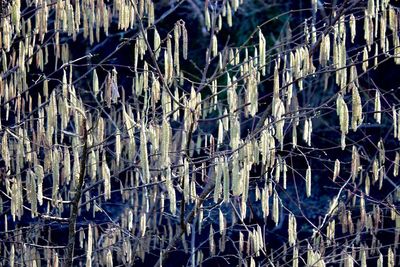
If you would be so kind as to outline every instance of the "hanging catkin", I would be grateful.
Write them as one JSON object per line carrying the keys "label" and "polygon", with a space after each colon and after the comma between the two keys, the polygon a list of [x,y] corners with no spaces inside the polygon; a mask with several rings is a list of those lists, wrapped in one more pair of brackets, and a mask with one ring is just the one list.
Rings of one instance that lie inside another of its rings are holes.
{"label": "hanging catkin", "polygon": [[349,19],[349,23],[351,36],[351,42],[354,43],[354,41],[356,34],[356,20],[354,16],[354,14],[351,14]]}
{"label": "hanging catkin", "polygon": [[400,156],[398,152],[396,152],[395,155],[394,165],[393,174],[396,178],[397,177],[399,173],[399,166],[400,160]]}
{"label": "hanging catkin", "polygon": [[54,205],[56,204],[59,187],[59,169],[60,157],[58,149],[54,149],[52,153],[52,176],[53,180],[52,195],[52,204]]}
{"label": "hanging catkin", "polygon": [[358,89],[358,87],[354,84],[352,87],[352,123],[351,121],[353,131],[356,131],[357,129],[361,124],[363,119],[362,118],[362,107],[361,98]]}
{"label": "hanging catkin", "polygon": [[394,267],[395,265],[395,257],[393,251],[391,247],[389,247],[388,250],[387,258],[388,264],[387,266],[390,267]]}
{"label": "hanging catkin", "polygon": [[153,48],[155,57],[157,60],[160,54],[161,48],[160,46],[161,44],[161,39],[159,34],[156,28],[154,28],[154,39],[153,43],[154,48]]}
{"label": "hanging catkin", "polygon": [[379,90],[376,90],[374,106],[374,118],[379,125],[381,122],[381,105],[380,94]]}
{"label": "hanging catkin", "polygon": [[117,127],[115,135],[115,151],[116,163],[116,167],[118,167],[120,166],[121,150],[122,152],[121,141],[121,133],[119,129]]}
{"label": "hanging catkin", "polygon": [[218,41],[216,36],[215,33],[212,37],[212,50],[211,48],[212,57],[216,57],[218,54]]}
{"label": "hanging catkin", "polygon": [[342,134],[341,137],[341,146],[343,151],[345,147],[346,146],[345,142],[346,134],[348,133],[349,123],[349,114],[346,102],[344,100],[342,94],[338,94],[337,103],[337,114],[339,115],[340,129]]}
{"label": "hanging catkin", "polygon": [[295,216],[291,213],[289,213],[288,230],[288,241],[290,246],[292,246],[296,243],[297,239],[297,225]]}
{"label": "hanging catkin", "polygon": [[335,179],[339,176],[340,170],[340,162],[337,158],[335,161],[334,167],[333,178],[332,177],[333,181],[335,181]]}
{"label": "hanging catkin", "polygon": [[214,162],[215,166],[215,178],[214,197],[214,202],[217,203],[220,197],[222,190],[221,179],[223,174],[222,165],[222,159],[218,158],[216,158]]}
{"label": "hanging catkin", "polygon": [[209,237],[209,251],[211,255],[215,255],[216,251],[216,248],[214,238],[214,231],[212,225],[213,224],[210,224]]}
{"label": "hanging catkin", "polygon": [[308,165],[306,172],[306,193],[307,197],[310,197],[311,195],[311,167]]}
{"label": "hanging catkin", "polygon": [[186,61],[187,58],[188,52],[188,35],[187,30],[185,26],[185,23],[181,23],[182,38],[183,46],[183,57]]}
{"label": "hanging catkin", "polygon": [[357,148],[354,146],[353,145],[352,152],[352,157],[351,170],[351,174],[354,180],[356,176],[357,178],[358,172],[359,172],[361,167],[360,164],[360,157]]}
{"label": "hanging catkin", "polygon": [[107,164],[106,159],[105,151],[104,150],[102,157],[102,176],[104,180],[104,196],[105,200],[107,200],[111,198],[111,184],[110,177],[111,179],[110,170]]}
{"label": "hanging catkin", "polygon": [[229,201],[230,185],[230,181],[229,170],[228,161],[226,157],[224,157],[223,160],[223,164],[222,168],[223,172],[223,193],[224,203],[228,203]]}
{"label": "hanging catkin", "polygon": [[43,184],[44,174],[43,167],[40,165],[35,165],[34,170],[35,174],[37,178],[37,198],[40,206],[41,205],[43,204]]}
{"label": "hanging catkin", "polygon": [[144,123],[141,124],[140,133],[140,161],[142,170],[143,182],[145,183],[149,183],[150,181],[150,172],[148,159],[147,146],[147,142],[146,131]]}
{"label": "hanging catkin", "polygon": [[239,163],[238,154],[236,151],[232,156],[232,192],[234,196],[238,196],[241,194],[243,189],[242,176],[239,170]]}
{"label": "hanging catkin", "polygon": [[92,265],[92,258],[93,240],[93,233],[91,223],[89,223],[88,228],[88,235],[87,244],[86,251],[87,249],[86,256],[86,265],[87,267],[91,267]]}
{"label": "hanging catkin", "polygon": [[276,191],[274,191],[273,199],[273,203],[272,218],[275,223],[275,225],[278,225],[279,221],[279,215],[280,203],[278,195]]}

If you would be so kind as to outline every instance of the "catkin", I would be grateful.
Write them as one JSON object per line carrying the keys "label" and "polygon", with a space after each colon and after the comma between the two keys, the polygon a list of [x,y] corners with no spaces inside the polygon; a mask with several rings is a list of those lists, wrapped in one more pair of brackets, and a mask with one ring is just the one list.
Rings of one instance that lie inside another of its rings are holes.
{"label": "catkin", "polygon": [[93,240],[93,233],[91,223],[89,223],[88,228],[88,237],[86,251],[87,249],[86,256],[86,265],[87,267],[91,267],[92,265],[92,258]]}
{"label": "catkin", "polygon": [[290,246],[292,246],[296,243],[297,239],[297,225],[295,216],[291,213],[289,213],[288,230],[288,241]]}
{"label": "catkin", "polygon": [[117,127],[115,135],[115,148],[116,166],[118,167],[120,166],[121,150],[122,152],[121,141],[121,134],[119,129]]}
{"label": "catkin", "polygon": [[398,136],[398,124],[397,120],[398,120],[397,112],[394,105],[393,107],[392,105],[392,112],[393,122],[394,138],[396,139]]}
{"label": "catkin", "polygon": [[399,168],[400,156],[398,152],[396,152],[395,154],[394,167],[393,174],[396,178],[398,176],[399,172]]}
{"label": "catkin", "polygon": [[53,180],[52,195],[52,204],[54,205],[56,204],[59,187],[59,163],[60,165],[59,151],[56,149],[52,151],[52,176]]}
{"label": "catkin", "polygon": [[214,231],[211,223],[209,233],[209,251],[211,255],[215,255],[216,251],[216,248],[214,238]]}
{"label": "catkin", "polygon": [[356,20],[353,14],[351,14],[349,19],[349,23],[351,36],[351,42],[354,43],[354,41],[356,34]]}
{"label": "catkin", "polygon": [[213,35],[212,38],[212,46],[211,53],[212,51],[212,56],[215,57],[218,55],[218,41],[216,35]]}
{"label": "catkin", "polygon": [[310,197],[311,195],[311,167],[308,165],[306,172],[306,193],[307,197]]}
{"label": "catkin", "polygon": [[358,87],[354,84],[352,87],[352,121],[351,123],[353,131],[356,131],[357,129],[361,124],[363,119],[362,118],[362,107],[361,98],[358,89]]}
{"label": "catkin", "polygon": [[391,247],[389,247],[388,252],[387,259],[388,257],[388,265],[386,266],[390,267],[394,267],[395,265],[395,257],[393,251]]}
{"label": "catkin", "polygon": [[335,179],[339,176],[340,170],[340,162],[337,158],[335,161],[334,167],[333,178],[332,177],[333,181],[335,181]]}
{"label": "catkin", "polygon": [[99,91],[99,83],[97,73],[95,69],[93,72],[93,82],[92,87],[93,85],[93,91],[95,95],[97,95]]}
{"label": "catkin", "polygon": [[36,177],[37,177],[37,188],[38,186],[37,193],[37,198],[40,206],[41,205],[43,204],[43,184],[44,174],[43,167],[40,165],[35,165],[34,169]]}
{"label": "catkin", "polygon": [[181,26],[182,35],[183,49],[183,57],[186,61],[187,58],[188,50],[188,35],[187,30],[184,23],[182,23]]}
{"label": "catkin", "polygon": [[279,198],[277,193],[275,190],[273,197],[273,203],[272,218],[275,223],[275,225],[278,225],[279,221]]}
{"label": "catkin", "polygon": [[337,100],[337,114],[339,115],[340,129],[342,134],[341,137],[341,146],[343,151],[345,147],[346,146],[345,142],[346,134],[348,133],[349,123],[349,114],[346,102],[344,100],[342,94],[339,94]]}
{"label": "catkin", "polygon": [[144,123],[142,123],[140,131],[140,161],[142,170],[143,180],[144,183],[149,183],[150,181],[150,172],[148,159],[147,146],[147,139],[146,134],[145,127]]}
{"label": "catkin", "polygon": [[107,200],[111,198],[111,183],[110,178],[111,180],[110,170],[108,166],[106,161],[106,157],[105,152],[103,152],[102,159],[102,176],[104,180],[104,196],[105,200]]}
{"label": "catkin", "polygon": [[264,218],[268,218],[267,217],[269,214],[269,190],[265,188],[262,189],[261,202],[262,210]]}
{"label": "catkin", "polygon": [[379,252],[379,255],[377,261],[377,267],[383,267],[383,256],[381,252]]}
{"label": "catkin", "polygon": [[376,90],[374,106],[374,118],[379,125],[381,122],[381,107],[380,94],[379,90]]}
{"label": "catkin", "polygon": [[161,49],[160,44],[161,46],[161,39],[159,34],[156,28],[154,28],[154,39],[153,44],[154,42],[154,49],[153,47],[155,58],[158,59],[160,54]]}

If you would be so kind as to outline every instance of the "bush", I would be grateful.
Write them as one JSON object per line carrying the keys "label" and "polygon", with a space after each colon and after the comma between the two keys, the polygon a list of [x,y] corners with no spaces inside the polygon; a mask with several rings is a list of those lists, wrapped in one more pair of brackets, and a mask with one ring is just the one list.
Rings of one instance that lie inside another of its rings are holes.
{"label": "bush", "polygon": [[395,1],[384,0],[302,1],[250,1],[182,0],[178,1],[124,0],[66,0],[6,1],[1,1],[0,127],[1,150],[0,157],[1,266],[8,266],[186,266],[356,266],[396,266],[400,227],[399,153],[400,127],[399,95],[396,90],[399,85],[399,12]]}

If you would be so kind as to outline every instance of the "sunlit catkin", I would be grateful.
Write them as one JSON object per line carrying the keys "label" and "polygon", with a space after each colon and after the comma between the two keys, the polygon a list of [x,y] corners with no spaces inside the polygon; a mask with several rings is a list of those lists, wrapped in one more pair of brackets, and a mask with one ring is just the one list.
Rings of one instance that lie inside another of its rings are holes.
{"label": "sunlit catkin", "polygon": [[361,98],[358,89],[358,87],[354,84],[352,87],[352,119],[351,124],[353,131],[356,131],[357,129],[361,124],[363,119],[362,118],[362,107]]}
{"label": "sunlit catkin", "polygon": [[381,122],[381,105],[380,94],[379,90],[376,90],[375,96],[374,109],[374,118],[379,125]]}
{"label": "sunlit catkin", "polygon": [[333,181],[335,181],[335,179],[339,176],[340,170],[340,162],[337,158],[335,161],[334,167],[333,178],[332,177]]}
{"label": "sunlit catkin", "polygon": [[215,57],[218,55],[218,41],[216,35],[213,35],[212,38],[212,47],[211,52],[212,50],[212,56]]}
{"label": "sunlit catkin", "polygon": [[188,52],[188,35],[187,30],[185,26],[185,24],[181,24],[182,37],[183,47],[183,57],[186,61],[187,58]]}
{"label": "sunlit catkin", "polygon": [[340,129],[342,134],[341,137],[341,144],[342,150],[344,149],[346,145],[345,142],[346,134],[348,133],[349,125],[349,114],[346,102],[344,100],[342,95],[340,94],[339,93],[337,100],[337,114],[339,115]]}
{"label": "sunlit catkin", "polygon": [[142,169],[143,180],[146,184],[147,183],[150,181],[150,173],[147,150],[147,141],[145,125],[142,123],[140,130],[140,161]]}
{"label": "sunlit catkin", "polygon": [[387,266],[390,267],[394,267],[395,265],[395,257],[393,251],[391,247],[388,248],[387,261]]}
{"label": "sunlit catkin", "polygon": [[291,213],[289,213],[288,228],[288,241],[290,246],[292,246],[296,243],[297,239],[297,224],[295,216]]}
{"label": "sunlit catkin", "polygon": [[94,70],[93,73],[93,84],[92,82],[93,90],[94,94],[97,95],[99,91],[99,85],[98,76],[96,70]]}
{"label": "sunlit catkin", "polygon": [[307,197],[310,197],[311,195],[311,167],[308,165],[306,172],[306,179],[305,177],[306,183],[306,193]]}
{"label": "sunlit catkin", "polygon": [[108,166],[106,161],[106,157],[105,152],[103,152],[102,159],[102,176],[104,180],[104,196],[105,200],[107,200],[111,198],[111,179],[110,170]]}
{"label": "sunlit catkin", "polygon": [[278,225],[279,221],[280,203],[278,195],[276,191],[275,190],[273,197],[273,203],[272,218],[275,223],[275,225]]}
{"label": "sunlit catkin", "polygon": [[86,266],[91,267],[92,265],[92,259],[93,241],[93,232],[91,224],[89,222],[88,229],[88,235],[86,251]]}
{"label": "sunlit catkin", "polygon": [[355,35],[356,37],[356,20],[354,15],[352,14],[351,13],[349,20],[350,31],[351,37],[351,42],[354,43]]}

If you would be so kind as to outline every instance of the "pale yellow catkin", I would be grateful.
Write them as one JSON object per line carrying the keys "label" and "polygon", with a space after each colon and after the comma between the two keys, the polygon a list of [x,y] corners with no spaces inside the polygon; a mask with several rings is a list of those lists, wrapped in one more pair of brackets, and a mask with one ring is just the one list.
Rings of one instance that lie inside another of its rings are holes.
{"label": "pale yellow catkin", "polygon": [[[92,259],[93,241],[93,232],[92,228],[91,223],[89,223],[88,228],[88,235],[86,251],[86,265],[87,267],[91,267],[92,265]],[[83,231],[82,232],[83,234]]]}
{"label": "pale yellow catkin", "polygon": [[218,40],[215,34],[212,37],[212,47],[211,51],[212,53],[212,57],[216,57],[218,54]]}
{"label": "pale yellow catkin", "polygon": [[273,203],[272,218],[275,223],[275,225],[278,225],[279,221],[280,203],[280,201],[277,193],[275,190],[273,197]]}
{"label": "pale yellow catkin", "polygon": [[150,172],[148,159],[147,144],[147,140],[146,131],[144,123],[142,123],[140,131],[140,161],[142,170],[143,180],[144,183],[149,183],[150,181]]}
{"label": "pale yellow catkin", "polygon": [[387,257],[387,266],[390,267],[394,267],[395,265],[395,259],[393,251],[391,247],[389,247]]}
{"label": "pale yellow catkin", "polygon": [[293,246],[293,252],[292,263],[292,267],[298,267],[299,259],[299,255],[298,248],[295,246]]}
{"label": "pale yellow catkin", "polygon": [[308,165],[306,172],[306,193],[307,197],[310,197],[311,195],[311,167]]}
{"label": "pale yellow catkin", "polygon": [[183,57],[186,61],[187,58],[188,52],[188,35],[187,30],[184,23],[182,23],[181,26],[182,35],[183,49]]}
{"label": "pale yellow catkin", "polygon": [[160,54],[161,48],[161,39],[159,34],[156,28],[154,28],[154,39],[153,43],[154,49],[153,47],[155,58],[158,59]]}
{"label": "pale yellow catkin", "polygon": [[296,245],[295,244],[297,240],[297,225],[295,216],[291,213],[289,213],[288,230],[288,242],[290,246]]}
{"label": "pale yellow catkin", "polygon": [[374,117],[377,123],[380,124],[381,122],[381,105],[380,94],[379,90],[376,90],[374,106]]}
{"label": "pale yellow catkin", "polygon": [[340,170],[340,162],[337,158],[335,161],[334,167],[333,178],[332,177],[333,181],[335,181],[335,179],[339,176]]}
{"label": "pale yellow catkin", "polygon": [[369,63],[369,59],[367,47],[364,47],[363,51],[362,64],[362,68],[363,72],[366,72],[368,68]]}
{"label": "pale yellow catkin", "polygon": [[93,73],[93,80],[92,84],[93,88],[93,91],[96,97],[97,93],[98,95],[99,89],[99,85],[98,76],[96,70],[94,70]]}
{"label": "pale yellow catkin", "polygon": [[341,144],[342,150],[344,149],[346,145],[345,142],[346,134],[348,133],[349,125],[349,113],[346,102],[344,100],[342,94],[338,94],[337,103],[337,114],[339,115],[340,129],[342,134],[341,137]]}
{"label": "pale yellow catkin", "polygon": [[105,200],[107,200],[111,198],[111,180],[110,182],[111,177],[110,170],[108,166],[106,161],[106,157],[105,152],[103,152],[102,159],[102,176],[104,180],[104,196]]}
{"label": "pale yellow catkin", "polygon": [[396,178],[397,177],[399,173],[399,168],[400,156],[398,152],[396,152],[395,155],[394,165],[393,174]]}
{"label": "pale yellow catkin", "polygon": [[353,131],[356,131],[357,129],[361,124],[363,119],[362,118],[362,107],[361,98],[358,89],[358,87],[354,84],[352,87],[352,123],[351,121]]}
{"label": "pale yellow catkin", "polygon": [[213,224],[210,224],[209,237],[209,250],[210,254],[214,256],[216,252],[216,247],[214,239],[214,231],[212,225]]}
{"label": "pale yellow catkin", "polygon": [[377,267],[383,267],[383,256],[381,252],[379,252],[379,255],[377,259]]}
{"label": "pale yellow catkin", "polygon": [[121,140],[121,133],[119,129],[117,127],[115,135],[115,152],[116,166],[119,167],[120,165],[121,153],[122,149]]}
{"label": "pale yellow catkin", "polygon": [[394,138],[395,138],[399,137],[397,136],[398,132],[398,128],[397,130],[398,125],[397,118],[398,120],[397,112],[394,105],[393,107],[392,105],[392,110],[393,124]]}

